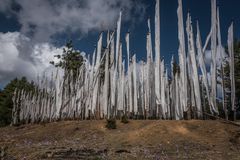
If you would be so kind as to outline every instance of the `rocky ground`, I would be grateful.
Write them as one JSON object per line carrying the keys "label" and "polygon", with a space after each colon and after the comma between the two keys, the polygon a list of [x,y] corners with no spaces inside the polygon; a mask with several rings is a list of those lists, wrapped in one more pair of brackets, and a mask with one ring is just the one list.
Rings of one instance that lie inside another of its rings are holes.
{"label": "rocky ground", "polygon": [[127,124],[123,124],[117,121],[117,129],[111,130],[105,128],[106,121],[67,121],[45,124],[29,125],[25,125],[17,127],[10,127],[0,128],[0,137],[1,155],[2,159],[25,159],[29,160],[36,159],[54,159],[61,160],[66,159],[70,160],[77,159],[90,159],[94,160],[103,159],[137,159],[135,160],[148,159],[173,160],[178,159],[189,159],[236,160],[240,160],[240,127],[217,121],[163,121],[147,120],[141,121],[139,120],[131,121]]}

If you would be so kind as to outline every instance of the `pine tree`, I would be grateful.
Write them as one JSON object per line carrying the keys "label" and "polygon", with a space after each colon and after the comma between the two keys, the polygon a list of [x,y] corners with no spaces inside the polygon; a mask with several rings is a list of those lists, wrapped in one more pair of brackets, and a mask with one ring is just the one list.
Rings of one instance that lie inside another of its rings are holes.
{"label": "pine tree", "polygon": [[[235,104],[236,102],[237,112],[239,112],[240,110],[240,71],[239,73],[240,67],[240,42],[239,40],[235,40],[234,45],[234,53],[235,63],[234,61],[235,67],[235,81],[236,95],[236,99]],[[231,111],[231,90],[230,73],[230,69],[229,64],[225,59],[224,72],[224,81],[225,87],[224,85],[225,98],[225,102],[226,100],[225,106],[226,104],[230,115],[229,116],[229,117],[233,117],[233,111]],[[226,49],[226,53],[228,53],[227,47]]]}
{"label": "pine tree", "polygon": [[[56,63],[54,61],[50,61],[50,64],[54,65],[55,67],[59,67],[65,70],[65,74],[68,74],[71,70],[73,73],[73,78],[76,79],[78,74],[79,69],[84,63],[84,58],[78,50],[74,49],[74,47],[72,41],[69,41],[63,49],[63,54],[61,55],[54,55],[54,57],[57,57],[60,61]],[[64,75],[66,76],[68,75]]]}
{"label": "pine tree", "polygon": [[21,77],[23,78],[19,79],[16,78],[8,83],[5,88],[1,91],[0,92],[0,126],[10,125],[12,118],[12,112],[13,104],[12,99],[15,89],[17,88],[21,90],[23,89],[26,91],[33,91],[35,87],[35,85],[33,81],[30,83],[27,81],[26,77]]}

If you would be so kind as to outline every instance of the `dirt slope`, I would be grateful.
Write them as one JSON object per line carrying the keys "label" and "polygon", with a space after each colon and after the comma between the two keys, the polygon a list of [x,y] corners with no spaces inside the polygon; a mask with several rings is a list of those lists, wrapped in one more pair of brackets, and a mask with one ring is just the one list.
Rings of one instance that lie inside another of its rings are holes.
{"label": "dirt slope", "polygon": [[150,159],[198,159],[235,160],[240,160],[240,128],[232,125],[216,121],[132,121],[128,124],[117,123],[117,129],[113,130],[109,130],[105,128],[105,121],[66,121],[64,122],[59,122],[42,125],[28,125],[17,127],[12,127],[0,128],[0,146],[5,159],[66,159]]}

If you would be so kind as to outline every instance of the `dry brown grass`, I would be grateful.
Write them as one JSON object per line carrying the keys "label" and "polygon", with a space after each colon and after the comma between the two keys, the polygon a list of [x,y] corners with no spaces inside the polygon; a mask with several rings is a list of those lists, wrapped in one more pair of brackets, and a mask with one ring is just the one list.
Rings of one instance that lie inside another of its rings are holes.
{"label": "dry brown grass", "polygon": [[26,125],[18,127],[10,127],[0,128],[0,146],[6,148],[7,158],[24,159],[22,158],[31,159],[101,159],[187,159],[214,159],[223,160],[233,159],[240,160],[240,128],[232,125],[222,123],[218,121],[166,121],[144,120],[145,121],[136,120],[126,124],[117,122],[117,129],[113,130],[105,129],[106,121],[68,121],[51,123],[43,125]]}

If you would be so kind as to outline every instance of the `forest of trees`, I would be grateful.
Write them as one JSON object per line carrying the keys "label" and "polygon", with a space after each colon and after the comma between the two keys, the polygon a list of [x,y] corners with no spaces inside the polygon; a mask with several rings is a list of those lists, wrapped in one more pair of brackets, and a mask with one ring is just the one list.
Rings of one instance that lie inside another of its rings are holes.
{"label": "forest of trees", "polygon": [[35,86],[34,82],[28,82],[27,78],[26,77],[22,77],[21,79],[16,78],[8,83],[3,90],[0,90],[0,126],[3,126],[8,125],[11,123],[12,119],[12,113],[13,103],[12,99],[14,92],[16,88],[23,89],[24,89],[27,91],[29,91],[34,90]]}
{"label": "forest of trees", "polygon": [[[231,88],[230,71],[229,64],[225,59],[225,66],[221,68],[222,69],[218,71],[220,77],[223,79],[224,97],[223,96],[225,103],[224,102],[225,107],[231,112],[228,112],[227,116],[231,119],[233,120],[234,116],[233,114],[234,114],[231,110]],[[235,104],[237,107],[237,111],[239,112],[240,108],[239,109],[240,103],[240,71],[239,73],[240,67],[240,42],[239,40],[235,40],[234,47],[234,57],[235,63],[234,61],[235,69],[235,81],[236,95],[236,99]],[[236,116],[240,117],[239,113]],[[226,48],[226,52],[228,55],[228,52]]]}

